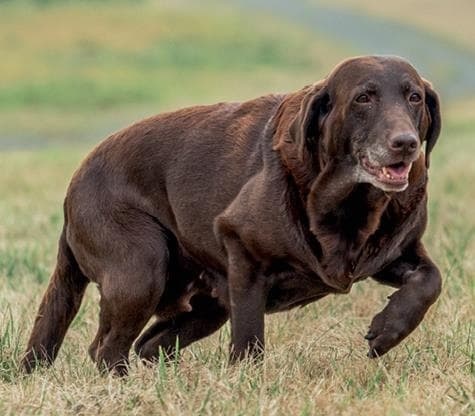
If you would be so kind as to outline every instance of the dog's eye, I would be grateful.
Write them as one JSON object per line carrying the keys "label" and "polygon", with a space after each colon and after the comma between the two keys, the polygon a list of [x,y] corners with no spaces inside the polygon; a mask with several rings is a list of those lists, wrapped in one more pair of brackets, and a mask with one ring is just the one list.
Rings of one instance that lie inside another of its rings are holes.
{"label": "dog's eye", "polygon": [[365,93],[358,95],[355,101],[358,103],[368,103],[370,102],[370,98],[368,94],[363,94]]}
{"label": "dog's eye", "polygon": [[409,98],[409,101],[412,103],[419,103],[422,99],[421,95],[417,93],[412,93]]}

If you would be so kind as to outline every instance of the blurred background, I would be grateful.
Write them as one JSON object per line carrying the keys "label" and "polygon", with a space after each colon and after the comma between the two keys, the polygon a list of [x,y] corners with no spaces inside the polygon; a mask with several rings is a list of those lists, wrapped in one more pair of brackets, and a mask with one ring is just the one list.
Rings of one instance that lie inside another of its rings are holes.
{"label": "blurred background", "polygon": [[345,57],[362,54],[395,54],[408,58],[441,93],[446,108],[454,103],[472,103],[475,95],[475,27],[472,23],[475,12],[475,3],[469,0],[401,0],[394,2],[371,0],[140,0],[136,1],[0,0],[0,150],[77,144],[97,141],[109,133],[141,117],[182,106],[224,100],[241,100],[274,91],[282,92],[297,89],[324,77],[333,66]]}

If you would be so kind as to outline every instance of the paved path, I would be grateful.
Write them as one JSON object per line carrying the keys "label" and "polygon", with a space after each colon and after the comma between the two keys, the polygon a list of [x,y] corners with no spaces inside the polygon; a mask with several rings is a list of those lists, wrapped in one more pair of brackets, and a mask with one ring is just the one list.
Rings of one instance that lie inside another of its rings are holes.
{"label": "paved path", "polygon": [[421,71],[423,75],[434,82],[445,98],[451,99],[465,97],[475,96],[475,52],[463,48],[448,40],[404,24],[369,16],[352,11],[339,9],[308,2],[308,0],[233,0],[245,8],[272,14],[298,24],[303,25],[328,38],[347,45],[356,54],[394,54],[406,57]]}
{"label": "paved path", "polygon": [[[246,9],[273,14],[279,17],[304,26],[339,43],[346,44],[356,54],[394,54],[406,57],[429,79],[434,83],[445,99],[453,99],[475,96],[475,53],[456,45],[448,40],[403,24],[373,17],[347,10],[333,8],[316,4],[316,0],[311,4],[306,0],[233,0],[234,4],[238,4]],[[20,141],[16,137],[9,140],[2,137],[0,144],[0,150],[26,148],[44,147],[44,141],[31,139]]]}

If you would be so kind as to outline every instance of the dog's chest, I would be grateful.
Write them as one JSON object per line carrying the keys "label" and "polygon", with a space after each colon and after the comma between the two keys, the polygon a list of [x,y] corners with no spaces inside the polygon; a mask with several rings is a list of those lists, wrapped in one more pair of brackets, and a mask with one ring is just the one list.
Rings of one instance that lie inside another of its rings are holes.
{"label": "dog's chest", "polygon": [[269,289],[266,304],[266,313],[273,313],[288,310],[298,306],[303,306],[309,303],[317,300],[334,291],[322,282],[317,276],[307,273],[293,271],[275,274],[269,277]]}
{"label": "dog's chest", "polygon": [[401,254],[408,241],[408,235],[413,228],[417,218],[415,215],[410,215],[403,221],[390,227],[386,226],[382,228],[384,231],[379,230],[371,236],[367,240],[360,250],[357,260],[350,266],[351,274],[350,278],[357,280],[373,275],[381,270],[390,263],[398,258]]}
{"label": "dog's chest", "polygon": [[[345,270],[344,276],[331,276],[334,278],[344,282],[353,282],[373,275],[379,272],[390,263],[399,257],[408,243],[411,239],[411,234],[424,222],[423,217],[425,210],[419,209],[419,203],[424,196],[422,192],[413,202],[412,209],[393,203],[388,206],[377,222],[377,227],[357,244],[358,239],[346,239],[346,254],[338,253],[329,264],[340,265],[335,270]],[[360,230],[353,230],[353,235],[361,235]],[[342,233],[340,241],[345,241],[345,237]],[[328,270],[330,275],[333,270]],[[325,265],[326,259],[322,259]],[[351,287],[350,283],[347,290]]]}
{"label": "dog's chest", "polygon": [[[344,275],[339,276],[329,274],[328,278],[339,282],[340,290],[329,286],[316,274],[310,270],[295,270],[269,275],[269,290],[266,305],[266,312],[270,313],[288,310],[298,306],[303,306],[319,299],[331,293],[348,292],[351,288],[352,284],[375,274],[400,256],[406,241],[410,224],[406,222],[391,230],[371,236],[361,248],[357,260],[345,267],[347,271]],[[408,222],[412,223],[412,219]]]}
{"label": "dog's chest", "polygon": [[349,265],[350,274],[349,274],[348,278],[354,280],[359,280],[375,274],[388,264],[393,261],[401,255],[401,247],[405,239],[405,235],[398,234],[393,236],[385,236],[382,238],[371,240],[371,239],[364,245],[356,262]]}

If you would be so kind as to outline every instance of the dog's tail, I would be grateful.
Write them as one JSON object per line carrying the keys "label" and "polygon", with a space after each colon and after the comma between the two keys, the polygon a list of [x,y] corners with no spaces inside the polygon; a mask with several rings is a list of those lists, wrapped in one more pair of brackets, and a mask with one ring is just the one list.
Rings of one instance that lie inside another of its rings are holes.
{"label": "dog's tail", "polygon": [[80,306],[82,298],[89,280],[82,274],[66,239],[66,220],[60,239],[56,267],[52,275],[46,292],[43,297],[34,325],[22,363],[23,369],[30,374],[38,364],[49,365],[53,363],[69,326]]}

